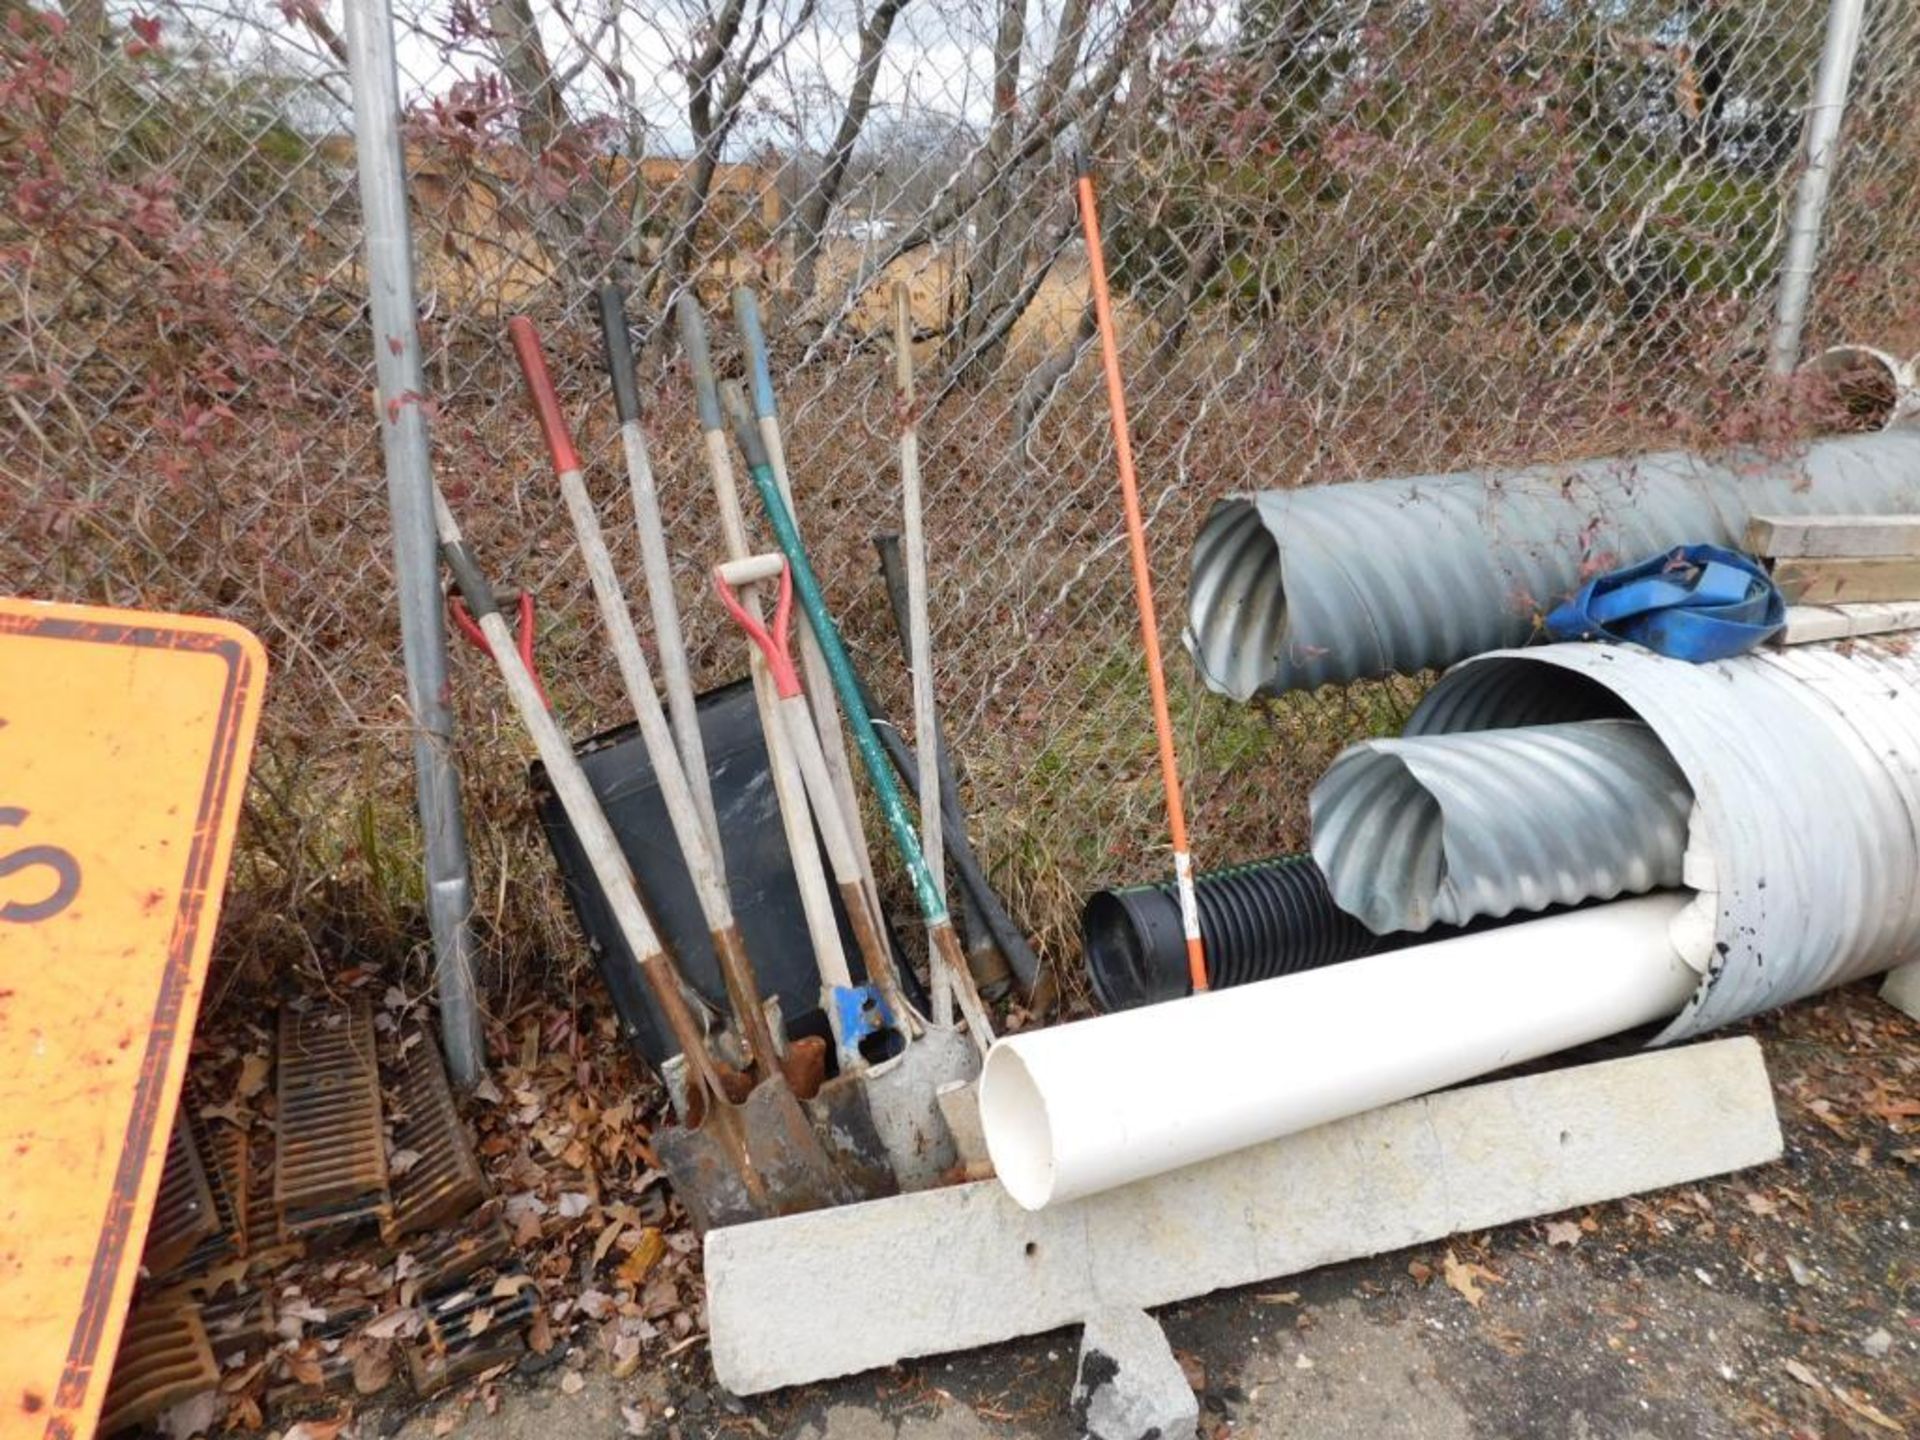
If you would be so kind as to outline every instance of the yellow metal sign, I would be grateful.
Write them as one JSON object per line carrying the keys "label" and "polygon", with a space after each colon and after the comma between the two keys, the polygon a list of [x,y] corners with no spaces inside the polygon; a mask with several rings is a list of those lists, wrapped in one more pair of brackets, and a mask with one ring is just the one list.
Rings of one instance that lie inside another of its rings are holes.
{"label": "yellow metal sign", "polygon": [[0,599],[0,1335],[0,1437],[81,1437],[94,1430],[136,1275],[197,1015],[261,703],[266,661],[258,639],[234,625],[212,620]]}

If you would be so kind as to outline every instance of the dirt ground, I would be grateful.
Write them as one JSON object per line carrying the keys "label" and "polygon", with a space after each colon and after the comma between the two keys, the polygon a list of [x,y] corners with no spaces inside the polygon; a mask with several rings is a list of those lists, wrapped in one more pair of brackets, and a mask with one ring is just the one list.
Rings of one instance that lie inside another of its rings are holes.
{"label": "dirt ground", "polygon": [[[1754,1027],[1766,1049],[1788,1145],[1779,1163],[1701,1184],[1333,1267],[1171,1307],[1159,1316],[1202,1398],[1202,1435],[1288,1436],[1296,1440],[1680,1440],[1684,1437],[1920,1435],[1920,1031],[1861,985],[1797,1006]],[[1067,1402],[1078,1335],[1069,1331],[744,1401],[716,1388],[698,1340],[616,1382],[598,1353],[564,1344],[450,1403],[357,1416],[359,1432],[422,1440],[453,1433],[484,1440],[636,1435],[661,1440],[980,1440],[1074,1435]],[[1447,1254],[1471,1271],[1463,1288],[1447,1283]]]}

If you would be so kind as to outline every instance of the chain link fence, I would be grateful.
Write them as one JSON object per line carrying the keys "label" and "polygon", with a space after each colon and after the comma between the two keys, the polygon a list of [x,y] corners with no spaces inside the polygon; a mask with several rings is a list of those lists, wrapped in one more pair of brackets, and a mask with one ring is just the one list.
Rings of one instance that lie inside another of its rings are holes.
{"label": "chain link fence", "polygon": [[[1082,136],[1096,161],[1201,866],[1299,846],[1306,787],[1343,743],[1396,726],[1417,683],[1375,684],[1242,708],[1205,696],[1177,648],[1187,546],[1210,503],[1235,490],[1680,445],[1784,441],[1815,420],[1763,376],[1771,304],[1826,8],[1742,0],[1060,0],[490,0],[406,0],[397,30],[437,475],[493,573],[538,595],[540,667],[576,737],[629,719],[502,333],[514,312],[540,323],[625,575],[640,575],[590,297],[611,276],[631,292],[646,411],[699,681],[717,683],[745,667],[704,579],[720,548],[685,372],[662,314],[689,287],[723,323],[729,287],[754,285],[767,306],[800,513],[831,596],[887,709],[909,708],[870,537],[899,523],[887,312],[893,283],[909,286],[917,337],[939,691],[983,859],[1071,990],[1078,900],[1090,886],[1158,875],[1165,831],[1065,145]],[[339,11],[327,1],[0,4],[0,373],[7,409],[0,557],[10,589],[46,597],[221,612],[261,632],[276,667],[227,917],[232,978],[423,952],[425,932]],[[1807,343],[1861,341],[1909,354],[1920,333],[1920,0],[1872,0],[1837,166]],[[454,677],[483,942],[497,1009],[578,950],[529,807],[522,744],[481,659],[460,651]]]}

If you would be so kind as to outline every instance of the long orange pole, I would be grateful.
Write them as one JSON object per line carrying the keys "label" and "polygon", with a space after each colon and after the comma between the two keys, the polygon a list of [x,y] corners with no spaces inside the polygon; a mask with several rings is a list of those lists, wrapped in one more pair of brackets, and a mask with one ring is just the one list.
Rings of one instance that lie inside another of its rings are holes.
{"label": "long orange pole", "polygon": [[1155,604],[1124,395],[1124,388],[1088,152],[1078,147],[1076,155],[1076,189],[1087,249],[1093,299],[1109,403],[1139,616],[1171,836],[1176,882],[1192,990],[1197,994],[1209,989],[1204,946],[1200,931],[1180,777],[1162,661]]}

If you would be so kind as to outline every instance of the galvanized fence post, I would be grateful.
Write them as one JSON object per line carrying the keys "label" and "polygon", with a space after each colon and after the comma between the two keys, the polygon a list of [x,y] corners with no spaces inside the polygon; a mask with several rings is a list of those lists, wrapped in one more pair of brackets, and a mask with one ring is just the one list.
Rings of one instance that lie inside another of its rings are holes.
{"label": "galvanized fence post", "polygon": [[484,1050],[474,980],[470,923],[472,900],[467,841],[452,743],[453,728],[433,510],[425,399],[427,394],[416,314],[412,247],[401,140],[398,80],[389,0],[346,0],[345,29],[354,101],[354,122],[374,354],[409,705],[413,715],[418,809],[424,833],[427,907],[435,954],[444,1048],[452,1077],[463,1087],[477,1082],[484,1067]]}
{"label": "galvanized fence post", "polygon": [[1805,166],[1797,187],[1778,284],[1776,316],[1769,347],[1768,371],[1777,377],[1791,374],[1799,363],[1802,334],[1816,270],[1821,234],[1852,73],[1863,30],[1866,0],[1831,0],[1821,55],[1805,127]]}

